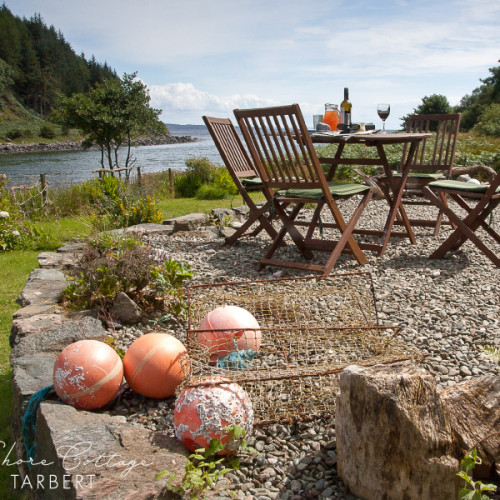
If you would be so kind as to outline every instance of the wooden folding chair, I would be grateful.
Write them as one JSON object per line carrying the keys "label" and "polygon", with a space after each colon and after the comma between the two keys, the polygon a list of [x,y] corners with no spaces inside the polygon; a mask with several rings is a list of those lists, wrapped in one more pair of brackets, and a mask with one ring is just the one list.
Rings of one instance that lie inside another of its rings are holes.
{"label": "wooden folding chair", "polygon": [[[456,250],[468,240],[475,244],[496,266],[500,268],[500,257],[486,245],[481,236],[476,232],[480,227],[498,243],[500,243],[500,235],[491,227],[491,223],[486,219],[493,216],[493,212],[500,202],[500,171],[489,185],[480,185],[458,181],[448,180],[431,182],[424,189],[424,193],[432,203],[445,213],[452,223],[456,224],[456,228],[452,233],[430,256],[430,258],[443,258],[450,250]],[[465,217],[461,217],[450,208],[443,200],[443,196],[450,196],[466,213]]]}
{"label": "wooden folding chair", "polygon": [[[270,211],[272,195],[263,184],[252,164],[251,160],[241,141],[237,132],[230,119],[223,119],[203,116],[204,121],[222,158],[227,169],[250,211],[248,219],[234,234],[225,240],[225,245],[231,245],[239,238],[243,236],[254,236],[265,230],[273,240],[277,236],[277,232],[271,225],[271,218]],[[257,207],[247,192],[251,190],[258,190],[263,192],[267,201],[263,206]],[[260,223],[256,229],[247,234],[248,229],[256,222]]]}
{"label": "wooden folding chair", "polygon": [[[407,133],[435,132],[431,139],[424,139],[419,145],[412,160],[410,173],[405,186],[405,192],[410,196],[405,196],[402,201],[403,205],[430,205],[429,200],[424,196],[423,188],[432,181],[450,179],[455,156],[456,144],[460,125],[461,114],[432,114],[410,115],[407,124]],[[438,235],[441,224],[449,224],[449,221],[443,221],[443,213],[440,209],[436,219],[414,218],[409,219],[412,226],[434,227],[434,235]],[[401,165],[405,165],[409,149],[405,144]],[[401,176],[399,172],[393,175],[393,182],[397,183]],[[446,205],[446,198],[443,193],[442,201]],[[382,187],[385,179],[380,179]],[[402,225],[401,221],[395,223]]]}
{"label": "wooden folding chair", "polygon": [[[288,106],[240,110],[234,112],[254,163],[265,186],[276,193],[273,198],[274,209],[281,221],[282,228],[259,263],[259,267],[270,265],[282,266],[319,272],[324,276],[328,275],[334,266],[342,251],[347,250],[351,251],[360,264],[365,264],[367,260],[352,233],[362,212],[373,194],[370,187],[358,184],[347,184],[332,182],[327,182],[299,107],[296,103]],[[272,258],[276,251],[283,241],[286,234],[290,236],[304,258],[310,260],[313,256],[312,250],[326,251],[331,252],[326,262],[322,265]],[[315,228],[321,228],[320,212],[324,204],[328,207],[341,233],[338,241],[330,241],[314,238]],[[350,220],[346,223],[335,200],[339,198],[347,198],[361,194],[361,199]],[[316,209],[311,222],[307,226],[307,235],[301,233],[295,220],[306,203],[316,204]],[[285,207],[289,204],[295,205],[289,214]]]}

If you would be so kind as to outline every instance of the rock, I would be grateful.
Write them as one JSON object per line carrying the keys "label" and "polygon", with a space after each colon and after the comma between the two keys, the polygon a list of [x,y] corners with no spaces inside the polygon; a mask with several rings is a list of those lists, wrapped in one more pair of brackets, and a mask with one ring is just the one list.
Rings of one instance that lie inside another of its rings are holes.
{"label": "rock", "polygon": [[17,310],[13,315],[13,319],[23,319],[38,315],[45,314],[50,314],[55,312],[59,307],[55,304],[32,304]]}
{"label": "rock", "polygon": [[23,290],[17,299],[18,304],[24,307],[28,305],[38,303],[48,304],[58,302],[62,291],[67,287],[68,283],[65,276],[61,271],[54,269],[34,269],[31,273]]}
{"label": "rock", "polygon": [[216,208],[211,210],[210,215],[212,218],[217,220],[221,222],[225,219],[229,218],[228,217],[232,219],[234,215],[234,211],[232,209],[228,208]]}
{"label": "rock", "polygon": [[111,316],[120,323],[131,325],[140,323],[144,316],[144,313],[140,307],[124,292],[117,293],[117,295],[110,311]]}
{"label": "rock", "polygon": [[433,377],[422,369],[406,364],[388,366],[376,366],[369,368],[350,366],[340,374],[340,394],[337,399],[336,420],[338,471],[349,490],[360,497],[375,500],[421,499],[446,500],[457,497],[460,479],[456,475],[460,463],[452,455],[452,428],[441,405]]}
{"label": "rock", "polygon": [[[55,323],[46,329],[29,330],[32,324],[38,325],[36,321],[30,323],[26,326],[26,330],[22,330],[24,335],[12,338],[14,345],[10,354],[11,360],[22,356],[33,355],[41,352],[48,353],[59,353],[68,345],[79,340],[89,339],[104,340],[108,337],[108,332],[104,329],[100,321],[92,317],[88,316],[83,318],[73,319],[66,318],[60,325]],[[60,318],[64,318],[64,315],[56,315]]]}
{"label": "rock", "polygon": [[173,219],[174,225],[173,232],[187,231],[191,231],[197,229],[205,223],[207,216],[201,213],[193,213]]}
{"label": "rock", "polygon": [[495,473],[495,468],[500,466],[500,437],[498,433],[500,426],[500,377],[488,376],[483,376],[446,388],[440,395],[440,400],[449,413],[453,433],[461,450],[469,450],[476,446],[478,454],[482,461],[482,465],[477,465],[474,470],[474,476],[482,478],[491,477]]}
{"label": "rock", "polygon": [[75,241],[73,242],[68,244],[57,249],[58,254],[59,253],[79,253],[83,251],[87,246],[87,244],[83,241]]}
{"label": "rock", "polygon": [[55,353],[49,354],[41,354],[29,355],[12,359],[11,362],[13,371],[12,378],[12,414],[19,417],[11,419],[12,431],[13,436],[21,436],[21,418],[25,411],[30,398],[34,393],[47,386],[52,385],[53,381],[53,367],[57,356]]}
{"label": "rock", "polygon": [[481,183],[478,179],[472,178],[467,181],[467,182],[471,184],[481,185]]}
{"label": "rock", "polygon": [[148,223],[144,223],[125,228],[124,233],[131,233],[139,237],[145,237],[143,236],[153,235],[170,234],[172,230],[167,226],[163,224]]}
{"label": "rock", "polygon": [[[183,446],[174,438],[126,423],[124,417],[75,410],[72,406],[63,405],[53,402],[42,402],[37,421],[37,443],[35,463],[45,460],[46,465],[33,466],[30,476],[36,485],[37,475],[42,475],[44,481],[47,485],[52,474],[57,478],[57,485],[46,498],[105,498],[109,499],[140,498],[158,498],[170,474],[176,474],[174,484],[178,486],[184,474],[187,452]],[[164,481],[155,480],[155,475],[163,470],[169,471]],[[63,490],[63,475],[67,475],[66,490]]]}
{"label": "rock", "polygon": [[40,314],[32,316],[13,320],[10,337],[10,343],[11,347],[19,343],[21,339],[28,335],[40,334],[47,330],[52,329],[62,324],[65,319],[62,314]]}
{"label": "rock", "polygon": [[62,252],[43,252],[38,255],[38,263],[41,269],[48,269],[67,270],[74,266],[76,260],[75,255],[70,252],[60,253]]}

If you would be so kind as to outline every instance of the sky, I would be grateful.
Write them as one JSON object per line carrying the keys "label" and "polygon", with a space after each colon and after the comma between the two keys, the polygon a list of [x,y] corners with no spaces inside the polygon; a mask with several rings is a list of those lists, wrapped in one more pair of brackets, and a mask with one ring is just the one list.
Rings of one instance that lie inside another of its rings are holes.
{"label": "sky", "polygon": [[480,85],[500,58],[500,0],[141,0],[4,0],[13,14],[28,18],[38,12],[46,24],[60,30],[77,54],[84,53],[88,59],[93,55],[101,63],[106,62],[120,74],[137,72],[139,77],[149,88],[152,106],[162,111],[161,119],[167,123],[202,124],[202,115],[233,118],[233,109],[299,103],[307,123],[312,125],[312,114],[322,114],[325,103],[341,104],[344,87],[349,87],[353,122],[372,122],[381,127],[376,111],[377,103],[389,103],[392,111],[385,125],[389,129],[399,129],[402,116],[409,114],[421,103],[424,96],[443,94],[453,106]]}

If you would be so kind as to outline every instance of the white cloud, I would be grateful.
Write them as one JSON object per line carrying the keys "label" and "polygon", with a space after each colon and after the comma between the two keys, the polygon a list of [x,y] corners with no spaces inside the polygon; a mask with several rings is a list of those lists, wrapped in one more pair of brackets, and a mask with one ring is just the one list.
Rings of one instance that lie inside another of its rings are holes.
{"label": "white cloud", "polygon": [[274,100],[261,98],[259,96],[250,94],[237,94],[226,96],[218,96],[199,90],[191,83],[172,83],[163,85],[154,85],[149,87],[152,106],[163,111],[162,118],[167,121],[172,122],[171,116],[177,116],[181,112],[185,112],[187,116],[198,116],[198,122],[201,121],[201,116],[205,114],[215,114],[219,116],[232,116],[233,109],[276,105],[278,102]]}

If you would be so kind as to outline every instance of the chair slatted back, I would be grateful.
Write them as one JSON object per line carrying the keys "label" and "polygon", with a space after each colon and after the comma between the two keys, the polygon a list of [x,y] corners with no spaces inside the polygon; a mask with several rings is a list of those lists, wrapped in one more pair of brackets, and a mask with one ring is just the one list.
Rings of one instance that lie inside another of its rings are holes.
{"label": "chair slatted back", "polygon": [[300,108],[297,104],[293,105],[239,110],[233,110],[252,157],[262,179],[267,182],[269,187],[281,189],[296,188],[308,189],[321,188],[327,182],[312,143],[309,132],[305,124]]}
{"label": "chair slatted back", "polygon": [[[433,114],[411,115],[408,120],[407,127],[407,132],[435,132],[434,136],[429,140],[425,139],[420,143],[416,152],[412,163],[411,170],[426,172],[442,172],[450,177],[454,161],[458,134],[460,125],[461,113],[454,114]],[[405,145],[403,156],[403,162],[407,157],[408,145]]]}
{"label": "chair slatted back", "polygon": [[251,160],[235,128],[230,119],[225,119],[203,116],[203,119],[226,166],[229,172],[237,184],[235,177],[239,179],[247,177],[253,177],[258,175],[252,164]]}

